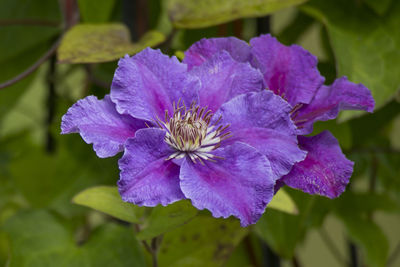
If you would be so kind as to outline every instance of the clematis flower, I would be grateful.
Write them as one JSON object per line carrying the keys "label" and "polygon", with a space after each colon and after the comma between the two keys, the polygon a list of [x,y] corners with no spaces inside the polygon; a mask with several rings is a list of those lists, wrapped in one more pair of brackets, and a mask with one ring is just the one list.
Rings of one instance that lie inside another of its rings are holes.
{"label": "clematis flower", "polygon": [[265,88],[286,100],[291,106],[290,116],[297,128],[298,139],[300,148],[307,151],[307,156],[303,161],[296,163],[290,172],[277,181],[276,191],[284,184],[311,194],[317,194],[332,198],[339,196],[345,189],[353,170],[353,162],[349,161],[342,153],[338,142],[332,134],[326,131],[314,136],[307,137],[303,136],[312,133],[314,122],[335,119],[340,111],[352,109],[372,112],[374,107],[374,101],[369,90],[361,84],[355,84],[342,77],[336,80],[329,86],[323,85],[325,79],[320,74],[317,68],[317,58],[298,45],[287,46],[283,45],[270,35],[264,35],[251,39],[249,44],[233,37],[223,38],[204,39],[192,45],[185,53],[184,63],[191,69],[201,65],[215,54],[225,50],[238,62],[248,62],[255,68],[261,71]]}
{"label": "clematis flower", "polygon": [[110,94],[100,100],[93,96],[89,96],[75,103],[62,118],[61,133],[80,133],[84,141],[91,144],[99,157],[111,157],[124,150],[123,157],[119,160],[120,176],[118,183],[119,191],[123,200],[134,204],[146,206],[166,205],[182,199],[189,199],[197,209],[209,209],[214,217],[227,217],[232,215],[240,219],[242,227],[257,222],[274,194],[276,181],[289,173],[295,163],[303,161],[307,153],[299,148],[297,138],[297,128],[291,117],[292,106],[278,95],[264,89],[264,80],[262,72],[224,50],[214,52],[194,67],[164,55],[160,51],[149,48],[132,57],[126,56],[119,61],[112,84]]}

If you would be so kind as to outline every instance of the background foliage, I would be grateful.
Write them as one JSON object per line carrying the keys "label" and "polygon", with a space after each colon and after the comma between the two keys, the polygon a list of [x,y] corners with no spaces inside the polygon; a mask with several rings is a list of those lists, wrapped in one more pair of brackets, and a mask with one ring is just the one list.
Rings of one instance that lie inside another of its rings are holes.
{"label": "background foliage", "polygon": [[[159,266],[400,266],[400,93],[400,1],[394,0],[163,0],[111,0],[107,1],[85,0],[0,0],[0,200],[0,265],[15,266],[151,266],[157,256]],[[320,70],[330,84],[335,77],[345,75],[352,81],[363,83],[371,90],[377,104],[375,113],[369,115],[353,112],[343,112],[337,121],[318,123],[315,128],[315,134],[328,128],[337,137],[347,157],[356,162],[351,184],[340,198],[331,200],[287,188],[280,191],[257,224],[248,228],[240,228],[237,219],[215,219],[206,211],[197,211],[185,200],[166,207],[142,208],[122,202],[115,186],[118,176],[117,157],[100,160],[78,135],[61,136],[59,128],[61,117],[76,100],[90,94],[102,97],[108,92],[118,58],[126,54],[134,54],[148,46],[160,48],[166,53],[179,56],[194,42],[204,37],[235,36],[247,40],[254,36],[270,32],[285,44],[298,43],[318,56]]]}

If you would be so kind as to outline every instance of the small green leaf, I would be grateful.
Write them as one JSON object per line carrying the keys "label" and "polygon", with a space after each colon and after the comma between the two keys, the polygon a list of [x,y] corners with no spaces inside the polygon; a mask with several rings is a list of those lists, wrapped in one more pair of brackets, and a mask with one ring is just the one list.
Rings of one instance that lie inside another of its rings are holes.
{"label": "small green leaf", "polygon": [[237,219],[216,219],[210,216],[199,215],[187,224],[170,232],[165,235],[160,249],[159,256],[160,266],[165,266],[184,267],[188,266],[195,267],[201,267],[205,266],[210,267],[223,266],[235,248],[248,233],[248,228],[241,228]]}
{"label": "small green leaf", "polygon": [[136,43],[132,43],[130,40],[129,30],[122,24],[80,24],[75,26],[66,33],[58,50],[58,59],[60,63],[94,63],[112,61],[122,57],[127,54],[131,55],[139,52],[147,47],[157,45],[164,41],[165,37],[162,33],[155,31],[149,31]]}
{"label": "small green leaf", "polygon": [[278,210],[291,214],[297,214],[298,212],[296,205],[289,195],[282,189],[280,189],[273,198],[271,202],[269,203],[267,207],[270,208]]}
{"label": "small green leaf", "polygon": [[97,186],[85,190],[81,192],[72,199],[74,203],[89,207],[97,210],[117,218],[121,220],[133,223],[138,223],[141,216],[145,208],[141,207],[122,201],[121,197],[116,186]]}
{"label": "small green leaf", "polygon": [[153,238],[173,229],[181,225],[186,223],[198,214],[198,210],[192,206],[190,202],[186,200],[182,200],[164,207],[160,205],[155,207],[146,221],[143,225],[141,231],[137,235],[138,240],[144,240]]}
{"label": "small green leaf", "polygon": [[281,9],[300,4],[308,0],[249,0],[245,1],[241,0],[168,0],[167,5],[169,15],[175,27],[182,28],[201,28],[225,23],[236,19],[263,16],[272,13]]}

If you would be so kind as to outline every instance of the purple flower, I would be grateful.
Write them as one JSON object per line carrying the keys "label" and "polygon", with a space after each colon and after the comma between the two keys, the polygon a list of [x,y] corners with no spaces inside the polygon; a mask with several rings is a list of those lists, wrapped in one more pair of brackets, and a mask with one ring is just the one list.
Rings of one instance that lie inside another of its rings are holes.
{"label": "purple flower", "polygon": [[62,134],[78,132],[87,143],[91,143],[99,157],[110,157],[124,150],[124,155],[119,161],[120,170],[119,191],[124,201],[146,206],[166,205],[182,199],[190,199],[196,208],[210,210],[214,217],[227,217],[232,215],[240,219],[242,227],[254,223],[258,220],[273,196],[276,181],[289,173],[295,163],[303,161],[307,153],[299,148],[297,138],[297,128],[290,116],[292,108],[284,99],[270,91],[264,90],[264,80],[262,72],[247,62],[247,47],[235,46],[236,39],[224,39],[228,47],[232,41],[230,50],[211,48],[207,57],[200,56],[194,65],[179,62],[175,57],[170,58],[157,50],[147,49],[134,56],[122,58],[115,73],[110,94],[102,100],[89,96],[75,103],[62,118]]}
{"label": "purple flower", "polygon": [[372,113],[374,106],[374,101],[369,90],[361,84],[355,84],[349,81],[344,77],[338,79],[330,86],[323,85],[324,81],[317,68],[317,58],[298,45],[284,46],[269,34],[251,39],[249,45],[245,42],[232,37],[224,38],[204,39],[196,43],[185,52],[184,62],[191,70],[202,64],[215,54],[226,50],[237,62],[248,62],[255,68],[262,71],[264,86],[287,101],[291,107],[290,115],[297,128],[299,147],[307,152],[307,156],[303,161],[296,163],[288,174],[277,180],[276,190],[285,184],[311,194],[317,194],[333,198],[339,196],[345,189],[353,170],[353,162],[349,161],[343,154],[336,139],[327,130],[315,136],[307,137],[300,136],[310,134],[313,129],[313,123],[317,121],[324,121],[336,118],[340,110],[352,109],[365,110]]}

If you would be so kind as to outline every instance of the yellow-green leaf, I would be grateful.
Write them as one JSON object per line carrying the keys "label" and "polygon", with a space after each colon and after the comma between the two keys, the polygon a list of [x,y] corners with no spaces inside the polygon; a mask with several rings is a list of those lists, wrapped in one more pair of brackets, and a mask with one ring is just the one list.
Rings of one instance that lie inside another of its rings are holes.
{"label": "yellow-green leaf", "polygon": [[168,0],[167,5],[169,15],[175,27],[182,28],[199,28],[206,27],[228,22],[240,18],[257,17],[269,14],[281,9],[306,2],[308,0],[249,0],[245,1],[241,0]]}
{"label": "yellow-green leaf", "polygon": [[267,207],[270,208],[278,210],[291,214],[297,214],[298,212],[297,208],[294,202],[288,194],[282,189],[280,189],[273,198],[271,202],[269,203]]}
{"label": "yellow-green leaf", "polygon": [[122,200],[118,192],[118,188],[115,186],[97,186],[85,190],[76,195],[73,199],[74,203],[89,207],[107,214],[117,218],[124,221],[135,223],[139,222],[139,219],[143,213],[145,208],[141,207],[122,201]]}
{"label": "yellow-green leaf", "polygon": [[122,57],[127,54],[131,55],[139,52],[147,47],[155,46],[161,43],[165,40],[165,36],[161,33],[156,31],[149,31],[136,43],[132,43],[130,40],[129,30],[122,24],[117,24],[80,24],[73,27],[66,33],[58,50],[58,61],[61,63],[94,63],[112,61]]}

